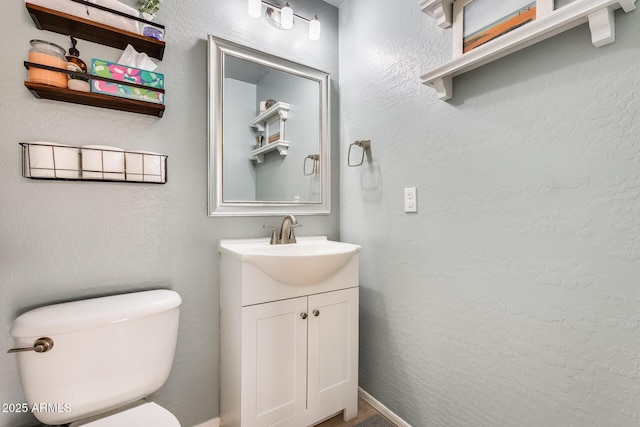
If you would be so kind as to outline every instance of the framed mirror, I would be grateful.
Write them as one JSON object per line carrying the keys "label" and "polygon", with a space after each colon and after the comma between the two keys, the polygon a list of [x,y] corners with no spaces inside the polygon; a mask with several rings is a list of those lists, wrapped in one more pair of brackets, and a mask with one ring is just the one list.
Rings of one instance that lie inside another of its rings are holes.
{"label": "framed mirror", "polygon": [[[209,35],[208,40],[208,212],[209,216],[247,216],[301,214],[330,214],[330,108],[329,99],[330,77],[327,73]],[[314,168],[309,167],[309,158],[314,159]]]}

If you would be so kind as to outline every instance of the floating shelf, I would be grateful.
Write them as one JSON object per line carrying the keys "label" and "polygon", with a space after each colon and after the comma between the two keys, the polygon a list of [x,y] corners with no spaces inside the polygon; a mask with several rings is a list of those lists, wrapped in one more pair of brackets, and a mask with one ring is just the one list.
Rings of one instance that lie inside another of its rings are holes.
{"label": "floating shelf", "polygon": [[288,141],[278,140],[271,143],[266,144],[263,146],[250,152],[251,158],[249,159],[257,161],[257,163],[263,163],[265,154],[272,151],[277,150],[282,157],[287,155],[290,144]]}
{"label": "floating shelf", "polygon": [[[117,110],[162,117],[165,110],[165,105],[151,102],[119,97],[97,93],[79,91],[66,88],[61,88],[45,84],[26,81],[23,83],[36,99],[47,99],[78,104]],[[164,93],[164,89],[159,89],[148,86],[140,85],[92,75],[91,74],[81,73],[24,61],[25,68],[33,67],[45,69],[71,75],[77,77],[85,77],[94,80],[100,80],[118,84],[140,88],[146,90],[153,90],[159,92]]]}
{"label": "floating shelf", "polygon": [[65,88],[59,88],[49,85],[25,81],[24,84],[34,96],[39,99],[47,99],[91,106],[136,113],[162,117],[165,109],[165,105],[106,95],[95,93],[78,91]]}
{"label": "floating shelf", "polygon": [[[165,42],[135,33],[123,30],[100,23],[71,15],[41,6],[29,3],[24,3],[37,28],[75,37],[96,43],[124,50],[129,43],[138,51],[147,53],[151,57],[162,60],[165,48]],[[73,0],[73,1],[103,10],[106,10],[118,15],[124,15],[118,12],[87,2]],[[146,22],[159,28],[164,28],[162,25],[140,19],[136,17],[125,15],[132,19],[142,22]]]}
{"label": "floating shelf", "polygon": [[[435,89],[440,100],[450,100],[453,96],[453,78],[493,61],[525,48],[587,22],[589,23],[594,46],[599,47],[615,41],[615,10],[621,8],[627,13],[636,9],[635,0],[577,0],[554,11],[549,15],[529,23],[489,42],[473,50],[455,58],[445,64],[426,73],[421,76],[423,83]],[[426,13],[436,18],[440,26],[446,27],[448,16],[450,22],[451,0],[423,0],[420,5]]]}

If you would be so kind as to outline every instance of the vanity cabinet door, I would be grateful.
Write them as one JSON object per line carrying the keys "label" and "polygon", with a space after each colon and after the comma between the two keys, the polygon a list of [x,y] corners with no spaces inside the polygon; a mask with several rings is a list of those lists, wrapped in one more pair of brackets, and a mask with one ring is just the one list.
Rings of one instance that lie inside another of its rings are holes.
{"label": "vanity cabinet door", "polygon": [[309,310],[308,340],[309,364],[308,373],[309,377],[308,396],[310,406],[333,398],[339,393],[357,389],[358,367],[358,310],[359,298],[358,287],[309,296],[308,304]]}
{"label": "vanity cabinet door", "polygon": [[296,298],[251,306],[242,308],[242,421],[242,427],[266,427],[304,411],[306,407],[307,347],[307,297]]}

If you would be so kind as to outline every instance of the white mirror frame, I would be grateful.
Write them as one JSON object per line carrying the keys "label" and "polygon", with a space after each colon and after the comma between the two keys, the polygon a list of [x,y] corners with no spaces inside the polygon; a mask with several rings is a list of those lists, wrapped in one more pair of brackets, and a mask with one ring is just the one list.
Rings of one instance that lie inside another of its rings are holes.
{"label": "white mirror frame", "polygon": [[[331,196],[330,159],[331,155],[330,106],[330,77],[328,73],[315,69],[209,35],[208,40],[208,210],[208,216],[277,216],[289,214],[306,215],[329,214],[331,206]],[[223,132],[222,128],[223,112],[223,91],[225,55],[229,55],[309,79],[318,81],[320,89],[320,172],[321,200],[317,202],[278,202],[264,201],[224,202],[223,197]]]}

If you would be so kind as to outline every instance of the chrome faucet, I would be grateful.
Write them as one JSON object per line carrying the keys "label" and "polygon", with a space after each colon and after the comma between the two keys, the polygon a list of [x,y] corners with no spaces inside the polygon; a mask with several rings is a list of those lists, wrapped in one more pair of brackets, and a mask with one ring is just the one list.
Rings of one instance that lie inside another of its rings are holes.
{"label": "chrome faucet", "polygon": [[271,245],[278,244],[289,244],[296,243],[296,239],[294,231],[294,228],[298,226],[302,226],[302,224],[299,224],[296,219],[293,215],[286,215],[283,220],[279,235],[277,232],[277,227],[263,225],[263,228],[271,228],[272,230],[270,242]]}
{"label": "chrome faucet", "polygon": [[296,240],[294,231],[294,227],[301,225],[297,222],[296,218],[292,215],[286,215],[284,218],[282,223],[278,241],[277,243],[281,244],[285,244],[296,243]]}

